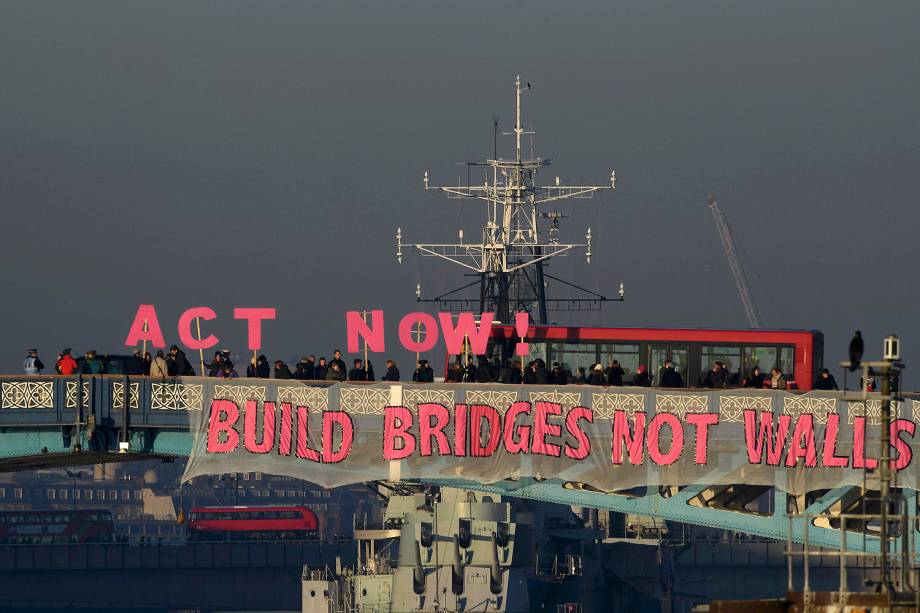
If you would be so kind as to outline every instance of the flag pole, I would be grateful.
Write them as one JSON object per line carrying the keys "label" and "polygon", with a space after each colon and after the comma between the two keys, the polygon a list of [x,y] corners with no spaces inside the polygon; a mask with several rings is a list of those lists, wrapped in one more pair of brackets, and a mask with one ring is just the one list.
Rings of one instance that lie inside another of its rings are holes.
{"label": "flag pole", "polygon": [[201,340],[200,317],[196,317],[196,322],[197,336],[199,343],[200,365],[200,372],[202,377],[204,377],[204,371],[205,369],[203,353],[203,349],[201,345]]}
{"label": "flag pole", "polygon": [[[421,321],[418,321],[416,325],[416,343],[420,343],[421,337]],[[420,352],[416,350],[416,364],[418,364],[420,357]]]}
{"label": "flag pole", "polygon": [[[143,349],[141,357],[142,359],[146,359],[146,355],[147,351],[146,352],[147,340],[145,333],[143,342]],[[145,318],[144,323],[144,333],[149,331],[148,319]]]}
{"label": "flag pole", "polygon": [[[365,376],[369,372],[368,361],[368,345],[367,340],[368,339],[364,338],[364,348],[363,352],[364,356],[364,364]],[[363,320],[366,328],[367,322],[367,315],[368,313],[365,309],[362,313]]]}

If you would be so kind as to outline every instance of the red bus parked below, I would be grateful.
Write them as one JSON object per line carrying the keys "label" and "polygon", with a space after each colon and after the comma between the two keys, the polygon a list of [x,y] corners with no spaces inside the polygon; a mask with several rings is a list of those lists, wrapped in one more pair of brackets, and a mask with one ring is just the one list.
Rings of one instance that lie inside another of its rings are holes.
{"label": "red bus parked below", "polygon": [[200,507],[191,509],[188,527],[188,540],[304,540],[318,538],[318,518],[312,510],[303,506],[272,506],[260,507],[235,506],[231,507]]}
{"label": "red bus parked below", "polygon": [[0,544],[49,544],[109,542],[113,540],[114,526],[111,511],[103,509],[39,511],[0,511]]}

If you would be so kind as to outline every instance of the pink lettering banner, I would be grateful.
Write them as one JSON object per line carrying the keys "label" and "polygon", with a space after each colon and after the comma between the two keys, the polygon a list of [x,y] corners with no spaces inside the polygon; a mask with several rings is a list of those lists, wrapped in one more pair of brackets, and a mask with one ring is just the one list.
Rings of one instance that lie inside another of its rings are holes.
{"label": "pink lettering banner", "polygon": [[[396,472],[402,478],[439,480],[460,478],[485,483],[523,477],[557,479],[605,491],[621,490],[653,482],[663,485],[742,483],[771,485],[777,483],[792,493],[863,482],[863,469],[877,467],[880,455],[879,398],[870,398],[866,403],[845,401],[835,392],[801,394],[764,390],[732,390],[705,392],[583,386],[531,386],[452,384],[339,384],[323,387],[289,381],[249,380],[220,381],[190,378],[169,385],[199,387],[200,409],[189,411],[195,442],[183,479],[205,474],[258,471],[299,477],[327,486],[389,478]],[[916,412],[920,411],[920,401],[909,399],[894,405],[889,434],[891,468],[902,473],[901,479],[916,480]]]}

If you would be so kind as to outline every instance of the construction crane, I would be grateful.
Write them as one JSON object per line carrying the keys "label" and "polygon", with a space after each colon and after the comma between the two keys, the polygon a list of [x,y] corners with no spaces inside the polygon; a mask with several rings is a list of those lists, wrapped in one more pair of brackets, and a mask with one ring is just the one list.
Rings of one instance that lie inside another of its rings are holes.
{"label": "construction crane", "polygon": [[761,323],[759,314],[748,287],[745,273],[735,247],[733,236],[716,200],[710,197],[708,201],[708,205],[712,212],[713,218],[718,232],[749,323],[752,328],[761,328]]}

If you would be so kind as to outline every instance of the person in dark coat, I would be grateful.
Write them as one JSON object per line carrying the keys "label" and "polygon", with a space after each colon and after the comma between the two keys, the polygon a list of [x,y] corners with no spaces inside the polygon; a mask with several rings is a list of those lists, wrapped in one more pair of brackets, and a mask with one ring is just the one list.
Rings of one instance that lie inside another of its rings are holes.
{"label": "person in dark coat", "polygon": [[829,370],[825,368],[821,372],[815,382],[814,387],[817,390],[823,390],[827,391],[839,389],[834,377],[830,374]]}
{"label": "person in dark coat", "polygon": [[746,381],[744,386],[745,388],[762,389],[764,386],[765,376],[760,370],[759,366],[755,366],[752,370],[750,375]]}
{"label": "person in dark coat", "polygon": [[387,370],[383,378],[384,381],[400,381],[400,373],[394,361],[389,358],[386,362]]}
{"label": "person in dark coat", "polygon": [[516,359],[511,362],[510,370],[509,370],[507,383],[512,384],[521,384],[523,381],[522,364],[520,360]]}
{"label": "person in dark coat", "polygon": [[184,352],[175,345],[170,347],[170,358],[172,362],[172,366],[170,369],[170,376],[192,376],[195,374],[193,369]]}
{"label": "person in dark coat", "polygon": [[429,365],[427,359],[422,359],[418,361],[418,366],[413,375],[413,382],[432,383],[434,380],[434,375],[433,370]]}
{"label": "person in dark coat", "polygon": [[679,388],[684,387],[684,382],[679,372],[675,369],[672,360],[665,360],[662,368],[659,374],[659,386],[667,388]]}
{"label": "person in dark coat", "polygon": [[333,359],[329,363],[329,367],[331,368],[333,364],[337,363],[340,369],[343,373],[347,372],[347,367],[345,363],[342,359],[342,354],[340,350],[336,349],[333,355]]}
{"label": "person in dark coat", "polygon": [[366,376],[366,381],[372,382],[376,380],[372,363],[368,358],[365,370]]}
{"label": "person in dark coat", "polygon": [[576,373],[574,379],[574,384],[587,384],[588,379],[585,367],[576,367]]}
{"label": "person in dark coat", "polygon": [[717,389],[723,389],[727,387],[728,379],[728,375],[726,370],[720,361],[716,361],[706,376],[703,382],[703,386],[705,387]]}
{"label": "person in dark coat", "polygon": [[300,380],[313,380],[315,376],[315,356],[309,355],[310,356],[302,357],[301,359],[295,366],[294,378]]}
{"label": "person in dark coat", "polygon": [[131,357],[127,361],[125,368],[125,374],[136,376],[144,375],[145,365],[144,361],[140,354],[140,350],[134,350]]}
{"label": "person in dark coat", "polygon": [[222,367],[221,378],[226,379],[231,379],[238,378],[238,374],[233,367],[232,362],[226,360],[222,361],[223,366]]}
{"label": "person in dark coat", "polygon": [[531,362],[529,367],[525,372],[523,378],[523,384],[543,385],[547,383],[547,378],[548,374],[545,368],[545,364],[540,360],[538,359]]}
{"label": "person in dark coat", "polygon": [[492,381],[492,376],[491,369],[487,360],[485,357],[480,357],[479,363],[474,372],[475,383],[486,383]]}
{"label": "person in dark coat", "polygon": [[342,360],[336,361],[330,362],[330,366],[327,372],[326,376],[326,380],[335,381],[346,381],[347,373],[340,367],[339,363]]}
{"label": "person in dark coat", "polygon": [[288,366],[284,362],[280,360],[276,360],[274,364],[274,379],[292,379],[293,376]]}
{"label": "person in dark coat", "polygon": [[476,368],[472,356],[469,356],[464,371],[464,382],[475,382],[476,378]]}
{"label": "person in dark coat", "polygon": [[568,377],[566,372],[558,362],[554,362],[550,371],[548,378],[548,383],[555,385],[566,385]]}
{"label": "person in dark coat", "polygon": [[354,366],[348,373],[348,381],[367,381],[367,374],[364,368],[363,363],[361,359],[355,359],[353,362]]}
{"label": "person in dark coat", "polygon": [[605,375],[608,386],[623,386],[623,381],[624,371],[617,360],[613,360],[608,363],[608,365],[605,371]]}
{"label": "person in dark coat", "polygon": [[216,351],[213,358],[208,365],[208,377],[220,377],[222,373],[222,363],[223,359],[221,351]]}
{"label": "person in dark coat", "polygon": [[602,364],[596,364],[591,370],[588,379],[588,384],[592,385],[603,386],[606,384],[604,376]]}
{"label": "person in dark coat", "polygon": [[522,382],[525,384],[535,384],[535,362],[531,360],[528,364],[522,375]]}
{"label": "person in dark coat", "polygon": [[463,369],[462,364],[459,360],[455,360],[449,367],[446,379],[447,382],[455,383],[459,383],[463,381],[463,377],[464,373]]}
{"label": "person in dark coat", "polygon": [[320,357],[317,362],[314,372],[314,380],[321,381],[326,380],[326,376],[328,372],[328,365],[326,361],[325,357]]}
{"label": "person in dark coat", "polygon": [[649,387],[651,383],[650,378],[645,365],[639,365],[638,367],[632,383],[634,386]]}
{"label": "person in dark coat", "polygon": [[264,354],[258,356],[255,366],[255,376],[258,378],[270,378],[271,374],[271,367],[268,361],[266,356]]}

